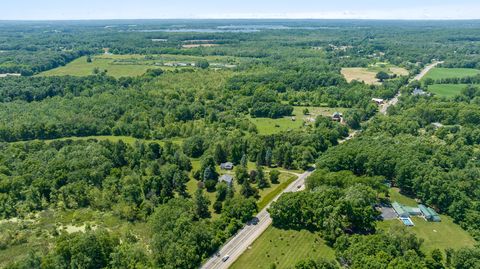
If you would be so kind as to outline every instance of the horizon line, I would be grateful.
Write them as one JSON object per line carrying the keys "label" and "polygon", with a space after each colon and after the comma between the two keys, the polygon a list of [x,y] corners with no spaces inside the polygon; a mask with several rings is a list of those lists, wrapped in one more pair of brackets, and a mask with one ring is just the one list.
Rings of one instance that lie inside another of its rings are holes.
{"label": "horizon line", "polygon": [[143,21],[182,20],[193,20],[197,21],[206,20],[276,20],[288,20],[292,21],[299,20],[320,20],[331,21],[335,20],[346,21],[352,20],[363,21],[480,21],[480,18],[394,18],[390,19],[382,18],[325,18],[301,17],[297,18],[285,17],[263,17],[259,18],[251,17],[234,17],[230,18],[208,17],[203,18],[187,17],[173,17],[171,18],[86,18],[64,19],[0,19],[0,22],[50,22],[73,21],[138,21],[145,20]]}

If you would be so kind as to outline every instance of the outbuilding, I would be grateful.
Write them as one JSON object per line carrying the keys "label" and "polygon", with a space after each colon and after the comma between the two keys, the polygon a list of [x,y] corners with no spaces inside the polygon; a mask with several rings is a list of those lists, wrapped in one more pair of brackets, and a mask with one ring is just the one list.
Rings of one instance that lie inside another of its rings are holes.
{"label": "outbuilding", "polygon": [[228,184],[226,185],[232,186],[233,182],[233,177],[231,175],[225,174],[221,176],[218,181],[221,183],[222,182],[224,182]]}
{"label": "outbuilding", "polygon": [[409,218],[410,215],[409,214],[403,207],[403,206],[396,202],[393,202],[392,205],[393,208],[397,214],[400,218]]}
{"label": "outbuilding", "polygon": [[226,163],[221,163],[220,166],[221,169],[224,170],[232,170],[234,168],[234,164],[230,162],[224,162]]}
{"label": "outbuilding", "polygon": [[372,98],[372,101],[376,103],[377,105],[381,105],[384,104],[384,99],[376,98]]}
{"label": "outbuilding", "polygon": [[439,215],[431,208],[427,207],[423,205],[419,205],[419,208],[422,214],[427,221],[438,222],[442,221],[441,220]]}

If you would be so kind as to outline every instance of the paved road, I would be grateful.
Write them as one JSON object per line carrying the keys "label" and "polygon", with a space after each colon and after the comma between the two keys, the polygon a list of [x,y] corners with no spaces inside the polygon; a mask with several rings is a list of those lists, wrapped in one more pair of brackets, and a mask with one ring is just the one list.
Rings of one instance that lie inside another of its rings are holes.
{"label": "paved road", "polygon": [[[233,264],[254,241],[269,227],[272,222],[269,213],[265,210],[271,205],[269,204],[260,212],[256,215],[257,223],[247,225],[242,229],[223,246],[219,251],[217,255],[212,256],[201,268],[204,269],[226,269]],[[285,192],[293,192],[305,189],[305,179],[314,171],[308,171],[298,176],[298,179],[292,183],[281,193],[272,200],[275,201]],[[435,62],[425,67],[413,80],[420,80],[433,68],[443,62]],[[382,114],[386,114],[388,107],[397,103],[401,95],[400,91],[395,97],[390,100],[379,109]],[[355,131],[346,138],[338,142],[343,143],[355,137],[359,133]],[[230,257],[225,262],[221,259],[227,255]]]}
{"label": "paved road", "polygon": [[439,62],[435,62],[425,67],[418,75],[413,78],[413,80],[420,80],[432,69],[438,65],[443,63],[443,61]]}
{"label": "paved road", "polygon": [[[401,95],[401,94],[399,91],[395,96],[386,103],[381,106],[379,112],[380,110],[380,113],[385,115],[387,114],[387,110],[390,106],[394,105],[393,106],[397,104]],[[435,62],[425,67],[419,74],[414,77],[411,81],[415,81],[416,80],[418,81],[422,79],[428,72],[439,64],[444,63],[442,62]]]}
{"label": "paved road", "polygon": [[[269,204],[261,211],[256,216],[258,223],[247,225],[232,238],[219,250],[218,254],[211,257],[201,268],[206,269],[226,269],[233,264],[234,261],[239,258],[248,247],[269,227],[272,222],[269,213],[265,210],[271,205]],[[298,176],[297,180],[293,182],[281,193],[272,200],[275,201],[285,192],[296,192],[305,188],[305,180],[314,170],[310,170]],[[228,254],[230,258],[223,263],[222,258]]]}

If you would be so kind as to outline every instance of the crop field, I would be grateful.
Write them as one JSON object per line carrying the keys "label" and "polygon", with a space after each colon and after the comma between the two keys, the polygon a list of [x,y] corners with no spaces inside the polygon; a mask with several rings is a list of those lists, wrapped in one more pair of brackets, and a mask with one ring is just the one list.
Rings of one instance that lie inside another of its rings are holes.
{"label": "crop field", "polygon": [[230,268],[235,269],[251,268],[249,269],[259,268],[263,269],[268,268],[274,263],[277,269],[288,268],[293,268],[296,263],[301,260],[325,258],[330,259],[334,259],[334,251],[326,245],[319,235],[305,230],[298,231],[294,230],[283,230],[270,226],[235,263]]}
{"label": "crop field", "polygon": [[460,78],[464,77],[473,76],[480,74],[480,70],[475,69],[461,68],[434,68],[430,71],[429,71],[423,79],[424,80],[429,78],[435,80],[450,78]]}
{"label": "crop field", "polygon": [[[418,237],[424,240],[424,242],[422,246],[424,250],[428,252],[436,248],[441,249],[452,248],[457,249],[463,247],[472,247],[475,243],[474,239],[464,230],[458,225],[454,223],[452,219],[445,215],[440,215],[441,219],[441,222],[428,222],[420,217],[412,217],[415,226],[411,227],[406,227],[406,229],[413,232]],[[390,189],[390,195],[391,201],[395,201],[408,206],[415,206],[419,204],[413,199],[398,193],[398,189]],[[384,230],[400,228],[405,227],[399,220],[396,219],[392,220],[382,221],[377,223],[377,228]]]}
{"label": "crop field", "polygon": [[428,91],[431,92],[440,97],[444,97],[449,98],[453,97],[459,94],[464,89],[469,85],[465,84],[433,84],[428,87]]}
{"label": "crop field", "polygon": [[165,70],[172,70],[179,68],[193,67],[197,60],[204,59],[210,62],[218,68],[226,67],[227,68],[235,67],[238,61],[231,57],[216,57],[214,56],[202,57],[175,55],[151,55],[147,56],[131,54],[133,55],[98,55],[92,57],[92,62],[88,63],[86,56],[79,58],[64,66],[43,72],[38,76],[63,76],[67,75],[78,76],[87,76],[93,74],[95,67],[100,71],[107,70],[107,74],[116,77],[139,76],[143,74],[149,69],[161,68]]}
{"label": "crop field", "polygon": [[381,84],[375,76],[378,72],[382,71],[386,72],[390,74],[395,74],[401,76],[405,76],[409,74],[408,70],[403,68],[388,64],[380,63],[371,66],[367,68],[342,68],[341,73],[349,83],[354,80],[363,81],[367,84]]}

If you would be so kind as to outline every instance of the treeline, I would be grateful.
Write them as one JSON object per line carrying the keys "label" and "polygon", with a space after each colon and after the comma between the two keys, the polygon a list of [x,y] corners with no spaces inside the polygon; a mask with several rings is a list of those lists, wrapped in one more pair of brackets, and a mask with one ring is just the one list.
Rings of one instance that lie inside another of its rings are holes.
{"label": "treeline", "polygon": [[82,56],[91,53],[88,51],[79,50],[75,51],[42,51],[29,51],[16,50],[12,51],[8,51],[0,54],[0,74],[7,73],[19,73],[23,76],[29,76],[64,65]]}
{"label": "treeline", "polygon": [[185,184],[189,181],[188,173],[191,169],[190,160],[179,149],[169,142],[163,147],[156,143],[137,143],[131,146],[122,142],[114,143],[106,141],[79,141],[65,140],[48,143],[38,142],[11,144],[1,144],[1,155],[2,162],[0,202],[2,218],[8,218],[50,208],[73,209],[88,207],[102,211],[111,211],[121,217],[129,220],[146,219],[157,205],[162,204],[178,195],[188,197]]}
{"label": "treeline", "polygon": [[431,79],[426,79],[424,83],[424,84],[428,85],[435,84],[480,84],[480,75],[475,75],[477,76],[470,76],[458,78],[444,78],[435,80]]}
{"label": "treeline", "polygon": [[18,77],[8,77],[0,80],[0,102],[24,101],[28,102],[41,101],[47,98],[56,96],[63,97],[67,95],[72,97],[77,96],[89,96],[108,91],[113,92],[122,88],[129,87],[133,80],[128,78],[117,80],[112,77],[97,75],[99,76],[77,77],[66,76],[56,77],[30,77],[26,78]]}

